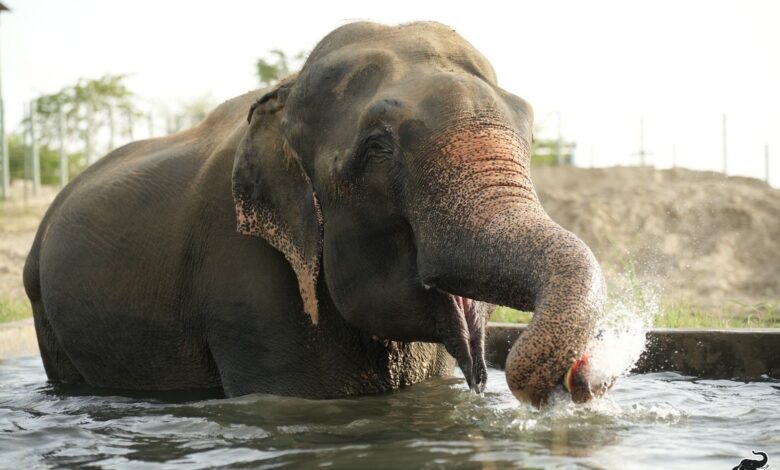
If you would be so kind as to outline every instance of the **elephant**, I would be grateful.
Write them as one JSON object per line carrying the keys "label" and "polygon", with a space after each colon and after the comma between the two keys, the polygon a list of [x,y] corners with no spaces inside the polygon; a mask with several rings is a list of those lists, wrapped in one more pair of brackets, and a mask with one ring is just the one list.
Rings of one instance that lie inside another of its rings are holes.
{"label": "elephant", "polygon": [[[487,376],[484,349],[487,320],[497,304],[535,312],[526,332],[512,347],[505,366],[508,386],[517,398],[541,407],[562,384],[563,376],[586,355],[604,311],[605,282],[592,251],[580,239],[551,220],[541,206],[530,177],[533,110],[528,102],[500,88],[489,60],[451,28],[431,21],[392,26],[358,21],[336,28],[316,45],[300,71],[267,88],[252,91],[221,104],[197,126],[177,134],[130,143],[109,153],[73,180],[57,196],[41,222],[24,269],[24,284],[31,303],[43,365],[50,381],[121,390],[214,390],[225,396],[264,393],[322,399],[395,390],[460,368],[471,391],[484,390]],[[580,373],[570,394],[576,403],[589,400],[597,389]]]}
{"label": "elephant", "polygon": [[758,451],[751,451],[755,455],[759,455],[763,458],[761,460],[743,459],[740,464],[733,468],[733,470],[754,470],[758,469],[763,468],[767,465],[768,461],[768,457],[766,453]]}

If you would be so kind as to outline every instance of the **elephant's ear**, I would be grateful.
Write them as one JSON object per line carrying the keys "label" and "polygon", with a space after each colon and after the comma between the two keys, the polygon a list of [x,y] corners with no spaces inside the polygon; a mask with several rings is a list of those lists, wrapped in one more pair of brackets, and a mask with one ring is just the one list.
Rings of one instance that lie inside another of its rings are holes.
{"label": "elephant's ear", "polygon": [[316,285],[319,274],[322,242],[322,217],[320,208],[310,180],[297,156],[283,137],[280,126],[280,115],[294,78],[290,78],[282,82],[255,102],[249,113],[249,129],[237,150],[233,167],[232,185],[237,218],[237,229],[242,234],[260,236],[284,255],[296,274],[304,310],[310,317],[313,324],[318,324],[318,307],[316,295]]}

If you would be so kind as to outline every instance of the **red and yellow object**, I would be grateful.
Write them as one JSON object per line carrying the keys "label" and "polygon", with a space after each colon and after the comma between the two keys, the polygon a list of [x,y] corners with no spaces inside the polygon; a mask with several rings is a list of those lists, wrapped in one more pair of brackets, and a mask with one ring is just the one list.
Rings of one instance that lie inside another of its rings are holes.
{"label": "red and yellow object", "polygon": [[573,402],[578,403],[584,403],[594,398],[604,395],[615,383],[617,377],[602,378],[593,383],[593,378],[591,369],[590,356],[586,353],[569,368],[563,378],[563,386],[571,396]]}
{"label": "red and yellow object", "polygon": [[589,357],[586,353],[572,365],[567,371],[564,377],[563,384],[567,392],[571,393],[574,388],[574,380],[578,373],[583,371],[580,370],[588,364]]}

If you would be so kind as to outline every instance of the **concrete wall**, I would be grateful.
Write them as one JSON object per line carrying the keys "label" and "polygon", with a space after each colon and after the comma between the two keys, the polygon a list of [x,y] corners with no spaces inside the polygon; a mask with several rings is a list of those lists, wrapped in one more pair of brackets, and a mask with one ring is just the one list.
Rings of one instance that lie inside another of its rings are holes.
{"label": "concrete wall", "polygon": [[[634,372],[639,373],[662,371],[676,371],[686,375],[717,379],[748,379],[753,380],[768,377],[780,379],[780,329],[744,329],[722,330],[690,329],[653,329],[648,334],[647,348],[636,365]],[[492,366],[503,368],[509,350],[514,342],[524,330],[525,325],[491,323],[488,328],[486,342],[487,360]]]}
{"label": "concrete wall", "polygon": [[[767,376],[780,379],[780,329],[744,329],[722,330],[686,329],[654,329],[648,333],[648,345],[633,372],[677,371],[683,374],[704,378],[741,379],[760,379]],[[38,355],[38,348],[32,319],[0,324],[0,358]],[[526,325],[491,323],[488,328],[486,343],[487,362],[494,367],[503,368],[509,350],[514,342],[524,330]]]}

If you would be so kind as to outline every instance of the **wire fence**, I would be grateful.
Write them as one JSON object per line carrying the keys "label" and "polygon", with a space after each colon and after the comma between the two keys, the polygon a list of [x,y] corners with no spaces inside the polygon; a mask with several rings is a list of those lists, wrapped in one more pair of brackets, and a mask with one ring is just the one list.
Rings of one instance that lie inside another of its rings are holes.
{"label": "wire fence", "polygon": [[[21,133],[5,136],[4,143],[7,148],[2,154],[2,197],[6,199],[33,196],[39,193],[42,185],[63,187],[75,176],[104,155],[119,146],[135,140],[172,134],[196,124],[206,115],[205,110],[195,114],[175,114],[149,111],[145,113],[126,117],[122,133],[118,132],[115,116],[109,113],[108,123],[101,128],[94,128],[91,124],[92,117],[89,110],[85,119],[86,125],[80,132],[81,139],[67,138],[62,112],[57,116],[55,130],[44,138],[41,131],[40,122],[36,115],[36,102],[26,103]],[[561,117],[558,112],[550,114],[557,119],[557,134],[551,138],[535,140],[533,148],[533,160],[535,164],[554,165],[574,165],[584,167],[595,167],[595,149],[591,144],[585,152],[576,142],[565,139],[560,127]],[[656,166],[652,158],[653,154],[645,145],[645,120],[640,116],[637,149],[619,164],[626,166]],[[720,171],[725,174],[729,173],[728,119],[724,113],[721,124],[722,164]],[[763,159],[763,179],[770,185],[772,167],[769,144],[763,144],[763,155],[752,158]],[[676,145],[672,143],[671,154],[671,167],[678,167],[679,161]],[[13,191],[12,185],[13,180],[22,181],[22,191]]]}
{"label": "wire fence", "polygon": [[0,171],[2,188],[0,195],[3,199],[27,198],[39,194],[42,186],[63,187],[82,171],[113,150],[132,141],[173,134],[195,125],[206,116],[206,111],[183,114],[177,114],[150,110],[146,112],[125,116],[121,127],[118,122],[120,117],[110,112],[104,125],[98,127],[94,122],[93,113],[88,107],[83,120],[86,124],[77,130],[78,137],[69,136],[65,128],[65,119],[61,109],[56,113],[54,126],[48,121],[47,133],[42,130],[42,119],[38,116],[35,100],[24,104],[23,119],[16,132],[6,133],[3,140]]}
{"label": "wire fence", "polygon": [[[627,124],[612,132],[621,136],[629,134],[635,135],[633,139],[615,139],[606,145],[601,141],[602,148],[588,141],[582,143],[567,139],[561,128],[561,112],[552,112],[539,118],[535,132],[532,162],[537,165],[571,165],[587,168],[615,166],[629,166],[650,167],[658,169],[671,168],[685,168],[693,170],[720,172],[728,176],[745,176],[763,180],[770,185],[777,181],[778,166],[772,162],[769,142],[758,144],[740,132],[733,140],[729,133],[729,121],[726,114],[717,115],[717,130],[714,119],[710,119],[694,134],[696,138],[688,135],[682,141],[683,152],[679,151],[680,146],[671,139],[663,139],[663,132],[658,132],[649,146],[646,137],[646,121],[643,115],[638,116],[636,131],[628,132]],[[676,131],[667,125],[665,129],[670,135]],[[738,126],[746,123],[739,121]]]}

